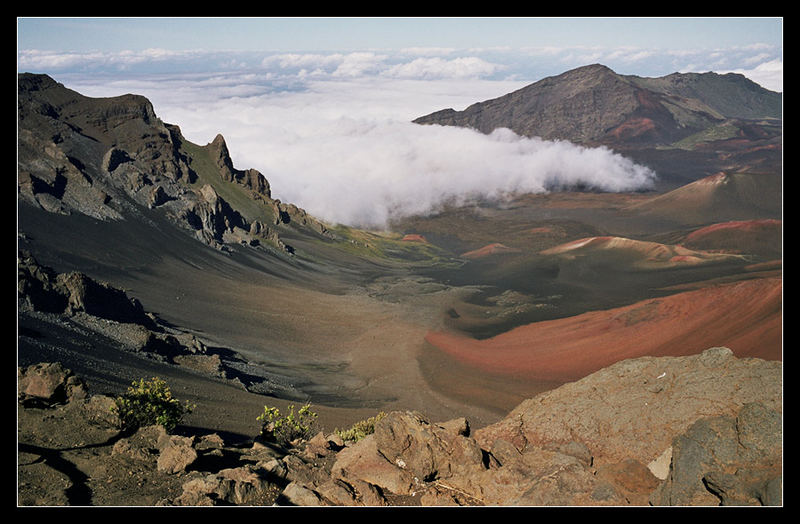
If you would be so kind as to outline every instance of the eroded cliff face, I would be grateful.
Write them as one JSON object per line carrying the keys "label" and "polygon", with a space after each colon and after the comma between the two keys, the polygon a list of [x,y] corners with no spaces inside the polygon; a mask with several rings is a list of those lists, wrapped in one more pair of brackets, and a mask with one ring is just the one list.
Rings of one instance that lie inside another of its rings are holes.
{"label": "eroded cliff face", "polygon": [[158,210],[178,226],[192,233],[204,243],[224,250],[227,243],[273,247],[286,254],[294,250],[282,241],[280,227],[301,228],[314,234],[330,236],[327,227],[295,206],[284,204],[272,198],[269,181],[256,169],[235,169],[224,139],[220,134],[206,146],[197,146],[186,141],[177,126],[166,124],[157,117],[150,102],[142,96],[131,95],[102,99],[85,97],[62,86],[46,75],[21,74],[18,81],[19,101],[18,194],[23,202],[50,212],[62,214],[80,213],[101,220],[150,219],[147,210]]}

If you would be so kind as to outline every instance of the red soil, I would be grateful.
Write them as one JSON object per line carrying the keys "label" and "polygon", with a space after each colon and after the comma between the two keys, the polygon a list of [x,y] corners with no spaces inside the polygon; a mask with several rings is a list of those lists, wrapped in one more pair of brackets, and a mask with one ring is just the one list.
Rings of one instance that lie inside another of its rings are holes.
{"label": "red soil", "polygon": [[493,243],[480,248],[460,255],[465,258],[472,258],[470,259],[480,258],[492,255],[511,253],[518,253],[521,251],[515,248],[511,248],[500,243]]}
{"label": "red soil", "polygon": [[628,306],[609,310],[590,312],[573,317],[529,324],[486,340],[480,340],[442,332],[429,332],[425,338],[428,342],[457,361],[486,372],[528,379],[568,382],[576,380],[621,360],[644,356],[679,356],[699,353],[712,346],[728,346],[738,357],[757,357],[772,360],[782,360],[782,278],[763,278],[689,291],[662,298],[647,300]]}
{"label": "red soil", "polygon": [[609,134],[618,139],[627,139],[634,138],[649,132],[654,131],[656,126],[652,119],[641,117],[643,118],[633,118],[624,122],[612,130],[611,130]]}
{"label": "red soil", "polygon": [[686,242],[696,241],[715,233],[723,232],[741,232],[759,234],[765,231],[772,231],[777,229],[779,232],[783,221],[774,219],[764,219],[762,220],[733,221],[715,224],[699,229],[689,234],[686,238]]}
{"label": "red soil", "polygon": [[402,241],[411,242],[418,242],[427,243],[427,241],[425,237],[421,235],[417,234],[406,234],[402,239]]}
{"label": "red soil", "polygon": [[540,254],[572,256],[578,253],[584,253],[603,251],[621,253],[627,253],[630,263],[642,267],[649,267],[653,269],[715,262],[724,259],[727,255],[714,253],[707,251],[695,251],[679,245],[669,245],[653,242],[635,240],[622,237],[604,236],[598,236],[579,239],[544,250]]}

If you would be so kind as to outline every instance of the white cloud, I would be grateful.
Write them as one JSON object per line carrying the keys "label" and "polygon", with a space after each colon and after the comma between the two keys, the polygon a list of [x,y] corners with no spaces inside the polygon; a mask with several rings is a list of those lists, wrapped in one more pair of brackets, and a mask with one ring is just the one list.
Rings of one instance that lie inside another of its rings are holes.
{"label": "white cloud", "polygon": [[500,130],[488,136],[467,129],[437,126],[420,126],[405,122],[380,122],[343,118],[284,135],[284,140],[274,140],[259,152],[262,166],[276,191],[281,188],[286,200],[295,202],[323,219],[350,224],[379,226],[392,216],[429,212],[447,201],[461,201],[476,196],[498,198],[512,192],[542,192],[554,186],[583,184],[610,191],[633,190],[651,186],[654,173],[604,149],[586,149],[564,142],[551,142],[521,138],[506,130]]}
{"label": "white cloud", "polygon": [[471,57],[462,57],[446,60],[438,57],[430,58],[418,58],[408,63],[396,65],[388,69],[384,74],[388,76],[402,78],[421,78],[425,79],[436,78],[477,78],[490,76],[503,68],[479,58]]}
{"label": "white cloud", "polygon": [[781,59],[767,61],[760,64],[754,68],[746,70],[740,69],[730,71],[740,73],[762,86],[773,91],[782,92],[783,88],[783,64]]}
{"label": "white cloud", "polygon": [[768,53],[760,53],[760,54],[744,59],[743,62],[746,65],[750,66],[754,64],[758,64],[763,62],[769,59],[771,55]]}
{"label": "white cloud", "polygon": [[366,52],[360,53],[351,53],[346,55],[333,73],[333,77],[357,77],[381,71],[384,67],[385,56]]}
{"label": "white cloud", "polygon": [[134,65],[162,62],[173,60],[187,60],[198,56],[198,51],[174,51],[156,48],[150,48],[139,51],[125,50],[117,52],[76,52],[25,50],[18,51],[18,67],[23,70],[61,70],[74,68],[83,69],[94,69],[107,68],[124,69]]}

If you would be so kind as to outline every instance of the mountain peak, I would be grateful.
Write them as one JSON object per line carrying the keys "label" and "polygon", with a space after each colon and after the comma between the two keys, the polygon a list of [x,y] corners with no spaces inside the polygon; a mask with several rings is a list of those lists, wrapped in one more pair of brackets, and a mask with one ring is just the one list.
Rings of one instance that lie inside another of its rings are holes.
{"label": "mountain peak", "polygon": [[623,150],[671,146],[688,137],[716,129],[715,137],[719,135],[719,128],[733,129],[739,126],[735,119],[781,119],[781,95],[764,89],[740,75],[677,73],[657,78],[648,78],[619,74],[603,64],[596,63],[580,67],[538,81],[501,97],[473,104],[463,111],[443,110],[415,119],[414,123],[449,125],[473,128],[487,134],[498,128],[507,128],[522,136],[537,137],[547,140],[564,140],[592,146],[603,145]]}

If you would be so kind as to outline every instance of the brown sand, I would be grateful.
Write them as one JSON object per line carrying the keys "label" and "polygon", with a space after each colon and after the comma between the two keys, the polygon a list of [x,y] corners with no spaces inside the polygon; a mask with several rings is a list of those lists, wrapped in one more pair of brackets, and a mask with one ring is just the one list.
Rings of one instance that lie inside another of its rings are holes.
{"label": "brown sand", "polygon": [[[428,331],[441,328],[441,313],[457,291],[443,291],[439,294],[405,298],[404,302],[379,300],[355,286],[343,294],[318,291],[242,267],[240,272],[228,278],[222,273],[171,261],[153,267],[147,275],[138,275],[126,285],[132,295],[143,297],[144,308],[156,312],[169,322],[193,332],[208,344],[233,349],[252,361],[263,363],[296,378],[301,383],[300,388],[312,393],[314,409],[320,413],[320,423],[329,430],[346,427],[381,410],[417,409],[436,419],[446,420],[458,416],[467,416],[473,423],[482,425],[497,421],[503,414],[466,401],[457,401],[432,388],[421,371],[417,360],[426,345],[425,336]],[[262,404],[284,404],[263,396]]]}

